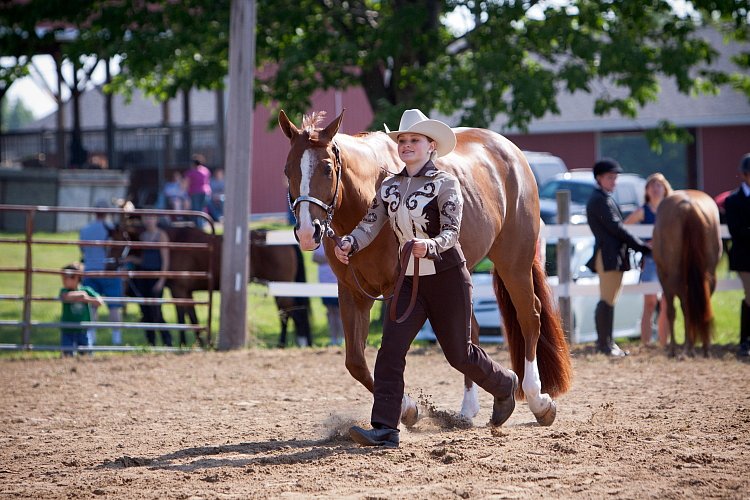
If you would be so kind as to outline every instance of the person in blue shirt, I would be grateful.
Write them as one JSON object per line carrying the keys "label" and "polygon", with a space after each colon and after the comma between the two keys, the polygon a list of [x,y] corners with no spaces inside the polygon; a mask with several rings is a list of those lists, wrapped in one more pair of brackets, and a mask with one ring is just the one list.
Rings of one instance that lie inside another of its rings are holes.
{"label": "person in blue shirt", "polygon": [[[81,245],[82,260],[86,271],[96,271],[113,270],[117,267],[114,259],[109,257],[107,247],[101,246],[91,246]],[[107,214],[102,212],[96,214],[95,219],[81,229],[79,235],[79,241],[103,241],[110,240],[114,226],[107,221]],[[84,277],[82,281],[83,286],[91,288],[101,296],[108,297],[123,297],[123,282],[121,278],[115,277]],[[110,322],[122,322],[123,303],[119,302],[107,302]],[[112,337],[111,341],[113,345],[120,345],[122,340],[121,328],[113,328],[111,332]],[[93,207],[99,209],[110,208],[110,204],[105,200],[99,198]],[[95,342],[95,330],[90,330],[92,346]],[[95,313],[93,320],[98,320]]]}
{"label": "person in blue shirt", "polygon": [[[657,172],[648,177],[646,183],[644,204],[625,219],[625,224],[655,224],[657,211],[662,200],[672,194],[672,186],[663,174]],[[660,304],[657,322],[657,329],[659,344],[664,348],[668,343],[668,328],[666,314],[666,303],[664,297],[659,298],[656,294],[644,294],[644,305],[641,323],[641,343],[645,346],[650,345],[652,334],[652,319],[658,302]],[[642,256],[641,265],[640,282],[659,282],[655,261],[649,253]],[[643,242],[651,242],[650,237]]]}

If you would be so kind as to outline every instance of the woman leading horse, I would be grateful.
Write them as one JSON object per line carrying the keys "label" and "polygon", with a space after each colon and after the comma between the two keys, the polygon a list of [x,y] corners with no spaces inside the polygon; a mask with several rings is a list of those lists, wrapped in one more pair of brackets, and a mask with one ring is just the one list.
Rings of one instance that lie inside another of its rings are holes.
{"label": "woman leading horse", "polygon": [[[541,263],[535,259],[535,247],[539,230],[539,202],[533,175],[521,151],[505,138],[488,130],[463,128],[456,130],[456,148],[434,162],[436,169],[451,174],[463,200],[462,229],[458,238],[468,269],[473,268],[486,254],[493,261],[496,292],[504,319],[514,372],[523,381],[521,386],[531,409],[539,422],[548,425],[554,420],[556,408],[552,398],[570,388],[571,371],[568,350]],[[278,122],[292,145],[285,166],[290,198],[298,222],[295,231],[303,250],[312,250],[323,243],[340,284],[339,295],[346,339],[346,365],[352,375],[372,392],[373,383],[364,355],[364,351],[373,296],[388,296],[393,290],[398,268],[398,241],[393,230],[385,229],[371,235],[366,246],[352,255],[347,265],[333,258],[335,243],[324,234],[350,234],[366,214],[385,178],[403,170],[396,144],[384,133],[362,134],[354,137],[338,133],[344,113],[323,129],[317,128],[322,114],[305,117],[301,130],[292,124],[282,110]],[[477,396],[473,384],[467,383],[462,414],[472,418],[478,411]],[[402,421],[415,410],[413,401],[405,395],[401,403]],[[438,253],[453,246],[444,241],[431,248]],[[476,321],[472,317],[472,340],[476,343]],[[503,385],[501,397],[507,395],[507,387]],[[425,251],[424,245],[417,245],[417,252]],[[413,200],[424,207],[424,200]]]}
{"label": "woman leading horse", "polygon": [[[458,239],[464,201],[456,177],[447,172],[438,170],[432,161],[453,151],[456,141],[454,132],[442,122],[428,119],[420,110],[407,110],[402,117],[398,131],[387,133],[398,145],[398,156],[407,165],[400,173],[384,180],[366,216],[335,250],[336,257],[348,266],[350,255],[367,246],[388,220],[396,234],[403,257],[401,272],[406,276],[402,282],[406,289],[397,286],[394,298],[390,305],[390,317],[385,318],[381,348],[378,353],[374,374],[374,403],[371,420],[373,429],[368,430],[355,426],[349,432],[355,442],[364,445],[399,445],[398,425],[404,389],[403,377],[409,346],[426,319],[430,320],[449,363],[494,396],[494,403],[491,423],[499,427],[510,417],[515,407],[515,392],[518,386],[518,377],[491,359],[481,347],[471,343],[471,279]],[[414,309],[408,305],[403,321],[395,320],[395,314],[412,295],[416,297]],[[418,260],[427,258],[420,268]]]}

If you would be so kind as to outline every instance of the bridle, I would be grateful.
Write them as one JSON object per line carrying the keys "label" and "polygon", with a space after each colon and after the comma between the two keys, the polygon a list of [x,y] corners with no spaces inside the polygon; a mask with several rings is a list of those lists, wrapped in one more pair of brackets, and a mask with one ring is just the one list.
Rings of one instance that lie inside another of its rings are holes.
{"label": "bridle", "polygon": [[334,157],[334,167],[336,178],[336,183],[333,198],[329,205],[317,198],[305,195],[298,197],[292,201],[290,189],[287,192],[287,199],[290,209],[296,218],[296,209],[299,204],[305,202],[311,203],[323,209],[326,213],[326,217],[323,223],[323,235],[333,237],[335,234],[331,226],[335,208],[336,208],[342,172],[342,164],[340,156],[340,151],[334,140],[331,144]]}
{"label": "bridle", "polygon": [[[415,306],[419,277],[419,258],[414,258],[414,272],[412,290],[409,303],[406,310],[402,315],[397,317],[397,301],[402,287],[409,258],[414,243],[410,241],[405,244],[400,257],[400,271],[393,294],[383,298],[375,297],[366,292],[360,283],[353,268],[348,266],[356,284],[362,293],[373,300],[387,301],[393,299],[389,308],[390,319],[398,323],[402,323],[408,318]],[[317,198],[305,195],[298,197],[292,202],[290,189],[287,193],[287,200],[290,208],[296,219],[296,209],[299,204],[304,202],[311,203],[323,209],[327,213],[322,229],[322,235],[331,238],[337,246],[341,246],[341,238],[336,235],[332,227],[332,220],[337,203],[342,171],[342,165],[339,148],[333,140],[331,144],[335,160],[334,164],[336,173],[336,184],[333,199],[329,205]],[[298,238],[295,231],[295,238]]]}

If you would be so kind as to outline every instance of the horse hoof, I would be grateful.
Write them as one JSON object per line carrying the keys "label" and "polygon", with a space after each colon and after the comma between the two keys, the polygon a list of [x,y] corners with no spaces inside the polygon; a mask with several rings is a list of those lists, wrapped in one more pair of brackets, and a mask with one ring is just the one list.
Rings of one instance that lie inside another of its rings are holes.
{"label": "horse hoof", "polygon": [[402,408],[401,421],[402,424],[407,427],[411,427],[415,425],[419,418],[419,413],[418,406],[410,397],[408,403],[404,404]]}
{"label": "horse hoof", "polygon": [[539,415],[535,415],[537,421],[540,426],[551,426],[555,420],[557,411],[557,406],[555,401],[551,401],[551,403],[547,410],[543,413]]}

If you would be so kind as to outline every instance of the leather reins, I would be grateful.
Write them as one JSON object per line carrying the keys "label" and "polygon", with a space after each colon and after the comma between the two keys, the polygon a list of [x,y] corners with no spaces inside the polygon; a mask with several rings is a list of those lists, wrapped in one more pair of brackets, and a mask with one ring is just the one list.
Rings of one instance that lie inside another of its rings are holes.
{"label": "leather reins", "polygon": [[[414,274],[412,284],[412,292],[410,297],[410,301],[405,311],[401,316],[397,317],[397,304],[406,274],[407,269],[410,256],[415,241],[411,240],[405,243],[400,255],[400,268],[393,294],[387,297],[382,298],[373,296],[363,289],[359,281],[354,269],[350,264],[348,267],[360,292],[372,300],[384,302],[390,300],[389,313],[390,320],[400,324],[404,322],[411,314],[415,306],[419,280],[419,258],[414,256]],[[326,235],[332,239],[337,246],[341,247],[342,239],[335,234],[330,227]]]}
{"label": "leather reins", "polygon": [[[349,266],[355,282],[362,293],[373,300],[391,301],[389,313],[390,319],[398,323],[403,323],[409,316],[415,307],[419,278],[419,258],[414,257],[414,272],[411,297],[409,304],[404,314],[397,318],[396,308],[414,242],[410,240],[404,244],[400,257],[400,269],[393,295],[382,299],[372,296],[364,290],[359,281],[353,268]],[[300,196],[292,201],[290,190],[287,191],[287,200],[292,213],[296,214],[295,210],[300,203],[305,202],[320,206],[326,213],[326,218],[323,224],[323,235],[327,236],[334,240],[337,246],[341,246],[341,238],[336,235],[332,227],[332,221],[337,202],[342,170],[340,151],[336,143],[333,140],[331,144],[337,168],[336,183],[332,202],[328,205],[321,200],[311,196]]]}

